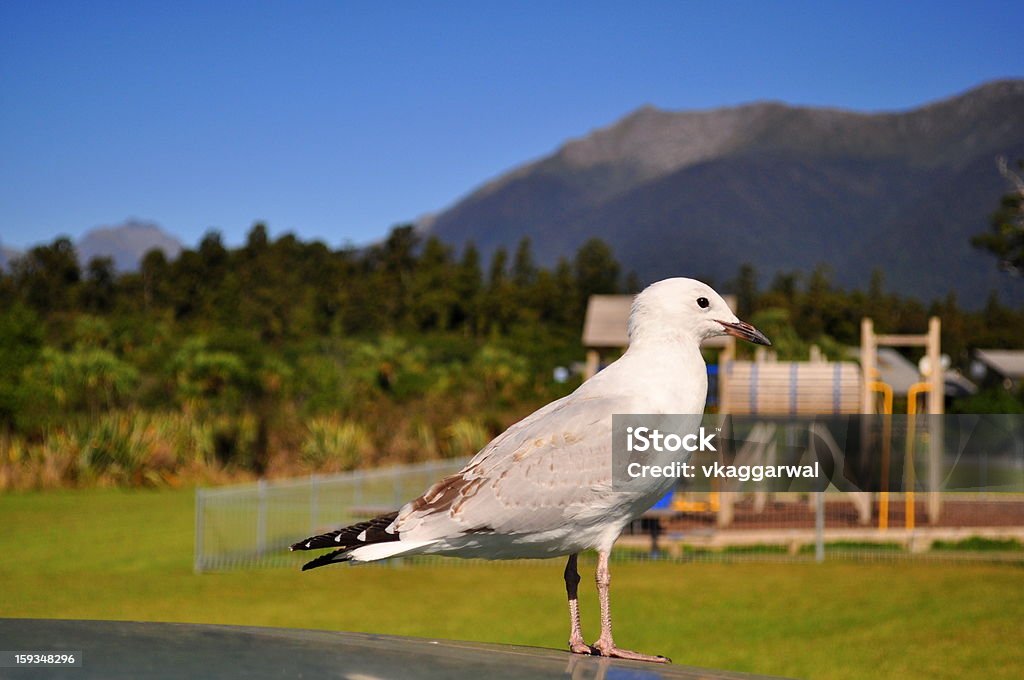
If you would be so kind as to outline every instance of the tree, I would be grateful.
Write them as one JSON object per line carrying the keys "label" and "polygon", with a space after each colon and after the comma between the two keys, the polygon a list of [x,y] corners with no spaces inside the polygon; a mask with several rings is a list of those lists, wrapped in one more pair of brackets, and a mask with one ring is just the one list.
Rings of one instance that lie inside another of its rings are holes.
{"label": "tree", "polygon": [[38,409],[50,407],[51,412],[87,412],[94,417],[101,411],[125,403],[139,380],[138,370],[108,350],[80,345],[67,352],[44,348],[39,362],[28,367],[25,372],[26,381],[34,386],[33,393],[43,397],[44,403],[35,405]]}
{"label": "tree", "polygon": [[86,271],[86,281],[82,289],[82,301],[85,308],[94,312],[106,312],[112,309],[114,305],[114,297],[116,293],[114,263],[113,259],[109,257],[95,257],[89,260]]}
{"label": "tree", "polygon": [[517,302],[514,289],[509,279],[507,270],[508,254],[504,247],[499,247],[494,253],[490,264],[487,289],[484,296],[483,313],[482,321],[484,325],[483,330],[487,332],[505,332],[516,316]]}
{"label": "tree", "polygon": [[14,268],[14,275],[16,286],[28,302],[37,310],[44,313],[55,311],[65,311],[73,308],[75,300],[75,290],[81,278],[81,273],[76,252],[72,242],[66,237],[60,237],[49,246],[38,246],[30,250],[27,255],[15,261]]}
{"label": "tree", "polygon": [[574,263],[575,285],[578,297],[578,303],[581,315],[590,296],[596,294],[613,294],[619,291],[618,283],[620,272],[620,267],[614,256],[611,248],[604,240],[593,238],[585,242],[576,253]]}
{"label": "tree", "polygon": [[508,258],[507,250],[503,247],[498,247],[494,253],[491,260],[488,277],[488,287],[494,289],[502,285],[506,279],[507,275],[506,271]]}
{"label": "tree", "polygon": [[456,268],[452,285],[456,297],[455,308],[453,312],[453,325],[462,327],[469,333],[473,333],[476,329],[478,318],[482,285],[482,275],[480,264],[479,252],[473,243],[469,242],[465,246],[459,263]]}
{"label": "tree", "polygon": [[161,249],[155,248],[145,253],[140,265],[140,276],[142,281],[143,295],[143,305],[145,310],[149,310],[153,306],[162,306],[167,304],[167,290],[169,271],[169,265],[165,254]]}
{"label": "tree", "polygon": [[886,293],[884,287],[884,273],[879,267],[872,270],[867,292],[862,305],[861,315],[872,319],[877,330],[881,332],[890,332],[894,327],[898,312],[895,302]]}
{"label": "tree", "polygon": [[26,366],[31,365],[38,357],[43,347],[43,328],[36,313],[30,308],[17,301],[12,307],[0,313],[0,424],[13,424],[22,402],[22,375]]}
{"label": "tree", "polygon": [[248,378],[244,361],[235,353],[210,348],[206,339],[202,337],[189,337],[170,361],[176,384],[176,395],[187,412],[197,414],[224,413],[236,410],[246,391]]}
{"label": "tree", "polygon": [[514,257],[512,275],[513,283],[522,291],[527,291],[534,283],[537,273],[537,269],[534,262],[531,246],[531,241],[529,237],[523,237],[518,244]]}
{"label": "tree", "polygon": [[432,329],[447,330],[450,326],[456,302],[455,292],[451,284],[451,250],[434,235],[427,240],[416,267],[413,287],[413,300],[411,313],[417,330],[423,331]]}
{"label": "tree", "polygon": [[758,284],[756,271],[753,265],[745,262],[740,268],[732,285],[735,291],[737,299],[737,306],[736,313],[742,319],[749,318],[757,305],[758,293]]}
{"label": "tree", "polygon": [[[775,352],[780,360],[807,360],[809,344],[803,340],[792,323],[788,310],[781,308],[764,308],[749,316],[752,324],[766,334],[772,341],[771,350]],[[749,351],[749,345],[744,350]]]}
{"label": "tree", "polygon": [[[1000,173],[1012,184],[1013,189],[1001,198],[999,207],[990,218],[990,231],[972,237],[971,242],[975,247],[986,250],[998,258],[1000,268],[1014,276],[1021,276],[1024,272],[1024,178],[1008,168],[1005,158],[999,158]],[[1024,159],[1017,162],[1020,169],[1024,170]]]}
{"label": "tree", "polygon": [[375,262],[377,273],[376,282],[378,287],[375,293],[384,315],[383,323],[392,330],[407,320],[410,304],[410,292],[420,239],[412,225],[404,225],[393,228],[385,242],[371,251],[371,257]]}
{"label": "tree", "polygon": [[257,256],[266,252],[268,248],[269,242],[268,230],[265,224],[261,222],[258,222],[253,225],[248,234],[245,249],[251,256]]}
{"label": "tree", "polygon": [[204,234],[199,244],[198,251],[201,261],[208,274],[215,275],[222,273],[223,269],[228,265],[229,253],[223,243],[221,233],[215,230],[210,230]]}

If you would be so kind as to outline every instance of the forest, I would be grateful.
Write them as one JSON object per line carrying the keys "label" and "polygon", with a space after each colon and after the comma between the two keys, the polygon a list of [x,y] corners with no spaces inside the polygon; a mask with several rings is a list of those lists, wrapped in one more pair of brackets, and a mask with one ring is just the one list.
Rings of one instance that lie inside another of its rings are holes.
{"label": "forest", "polygon": [[[136,272],[117,272],[108,258],[95,258],[83,266],[67,237],[33,248],[0,275],[0,489],[104,485],[177,485],[328,472],[471,454],[515,420],[579,385],[578,372],[560,383],[553,369],[576,366],[584,359],[580,337],[586,301],[594,293],[637,293],[642,282],[621,268],[609,246],[595,238],[552,267],[540,267],[527,239],[510,252],[500,248],[486,264],[471,242],[457,250],[406,225],[394,228],[384,240],[364,249],[332,247],[287,234],[271,239],[265,224],[255,224],[240,247],[226,247],[217,231],[208,232],[197,246],[169,260],[159,249],[147,253]],[[780,358],[805,358],[812,343],[835,359],[858,340],[860,318],[871,316],[880,332],[922,332],[931,314],[943,318],[943,349],[961,369],[968,365],[971,348],[1017,347],[1024,334],[1024,314],[991,297],[977,310],[964,309],[954,295],[926,304],[887,290],[882,272],[875,272],[866,290],[843,290],[832,283],[827,268],[780,274],[763,286],[753,265],[743,265],[732,280],[707,282],[737,296],[738,313],[771,336]],[[967,411],[1024,411],[1018,396],[1001,390],[985,391],[958,406]]]}

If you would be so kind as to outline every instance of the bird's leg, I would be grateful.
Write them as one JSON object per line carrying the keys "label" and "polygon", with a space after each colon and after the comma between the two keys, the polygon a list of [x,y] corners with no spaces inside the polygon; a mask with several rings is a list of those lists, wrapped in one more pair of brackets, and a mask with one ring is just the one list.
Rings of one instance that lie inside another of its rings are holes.
{"label": "bird's leg", "polygon": [[573,554],[568,557],[564,573],[571,623],[571,630],[569,642],[569,648],[574,653],[591,655],[595,653],[594,649],[585,643],[582,633],[578,601],[578,586],[580,579],[577,569],[577,554]]}
{"label": "bird's leg", "polygon": [[610,572],[608,564],[609,556],[609,551],[599,551],[596,578],[601,610],[601,634],[599,639],[593,646],[601,656],[662,663],[671,662],[667,657],[656,655],[649,655],[617,648],[613,641],[611,626],[610,603],[609,596]]}

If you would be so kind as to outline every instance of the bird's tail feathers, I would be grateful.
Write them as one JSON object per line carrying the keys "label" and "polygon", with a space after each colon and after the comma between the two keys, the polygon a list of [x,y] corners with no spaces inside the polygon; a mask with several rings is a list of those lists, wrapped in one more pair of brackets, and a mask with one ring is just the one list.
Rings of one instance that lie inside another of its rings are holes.
{"label": "bird's tail feathers", "polygon": [[398,513],[394,512],[379,516],[367,521],[361,522],[333,531],[307,538],[290,546],[291,551],[330,548],[347,548],[382,542],[398,541],[400,535],[396,532],[392,533],[385,531],[396,518]]}
{"label": "bird's tail feathers", "polygon": [[302,567],[302,571],[306,571],[312,569],[334,563],[339,563],[349,561],[352,559],[348,554],[350,550],[346,548],[330,552],[320,556],[306,563]]}
{"label": "bird's tail feathers", "polygon": [[337,548],[332,552],[322,555],[302,566],[303,571],[339,562],[368,562],[418,551],[434,541],[402,541],[398,532],[387,531],[399,513],[394,512],[330,532],[310,537],[292,545],[291,550],[309,550],[327,548]]}
{"label": "bird's tail feathers", "polygon": [[345,562],[359,563],[368,562],[409,554],[414,554],[420,552],[422,548],[432,545],[434,541],[399,541],[388,542],[341,549],[322,555],[303,565],[302,570],[304,571],[331,564]]}

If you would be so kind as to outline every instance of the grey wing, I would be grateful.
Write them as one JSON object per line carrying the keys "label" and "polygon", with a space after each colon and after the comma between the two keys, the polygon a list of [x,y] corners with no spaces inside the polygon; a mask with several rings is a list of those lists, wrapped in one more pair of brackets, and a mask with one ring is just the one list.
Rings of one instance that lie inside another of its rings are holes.
{"label": "grey wing", "polygon": [[406,540],[428,540],[478,532],[492,532],[506,534],[532,533],[558,527],[568,519],[581,513],[596,513],[611,494],[611,442],[612,414],[630,412],[631,400],[623,397],[582,398],[578,395],[571,395],[545,407],[511,427],[480,451],[461,471],[438,482],[419,498],[405,505],[390,530],[399,532]]}

